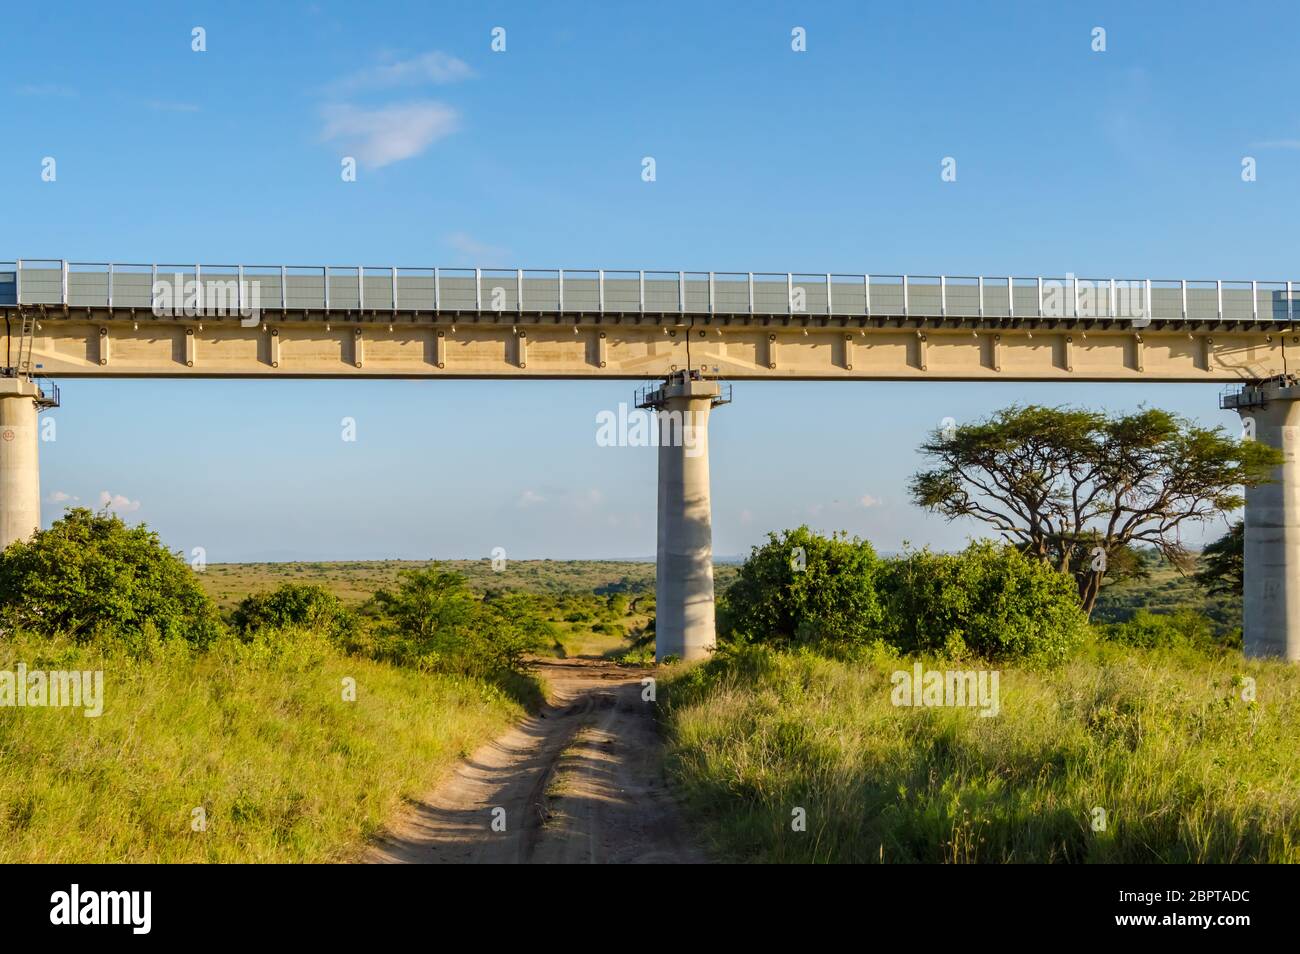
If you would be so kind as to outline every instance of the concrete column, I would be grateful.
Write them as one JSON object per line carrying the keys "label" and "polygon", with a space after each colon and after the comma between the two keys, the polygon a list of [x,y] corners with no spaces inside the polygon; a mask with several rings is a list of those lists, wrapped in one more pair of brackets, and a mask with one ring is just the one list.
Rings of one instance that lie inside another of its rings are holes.
{"label": "concrete column", "polygon": [[1244,528],[1244,598],[1243,609],[1244,653],[1252,657],[1278,657],[1300,662],[1300,382],[1290,378],[1277,378],[1245,387],[1240,394],[1225,395],[1221,406],[1238,411],[1248,435],[1253,428],[1254,438],[1283,451],[1285,458],[1275,471],[1273,482],[1246,489]]}
{"label": "concrete column", "polygon": [[708,422],[711,409],[721,401],[721,390],[715,382],[695,379],[680,371],[647,397],[643,405],[656,411],[659,427],[656,604],[656,660],[671,656],[686,660],[706,659],[716,642],[708,446]]}
{"label": "concrete column", "polygon": [[0,377],[0,549],[19,539],[28,539],[40,526],[40,500],[38,454],[38,399],[43,395],[35,384],[25,379]]}

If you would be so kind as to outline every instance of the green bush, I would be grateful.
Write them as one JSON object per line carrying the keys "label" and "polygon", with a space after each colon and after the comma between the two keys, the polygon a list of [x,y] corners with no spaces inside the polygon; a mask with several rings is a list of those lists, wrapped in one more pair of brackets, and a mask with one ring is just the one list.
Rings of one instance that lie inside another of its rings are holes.
{"label": "green bush", "polygon": [[1188,647],[1208,651],[1218,646],[1231,646],[1231,638],[1216,641],[1214,622],[1200,613],[1190,609],[1180,609],[1170,613],[1154,613],[1141,608],[1127,621],[1095,627],[1102,641],[1130,647],[1148,649]]}
{"label": "green bush", "polygon": [[22,629],[46,636],[64,635],[84,644],[100,637],[121,639],[141,646],[178,638],[198,647],[208,646],[222,631],[216,609],[179,553],[164,548],[157,535],[143,525],[128,528],[117,515],[72,507],[47,530],[37,531],[29,541],[15,541],[0,554],[0,620],[6,631]]}
{"label": "green bush", "polygon": [[754,549],[725,593],[719,627],[724,637],[787,645],[795,644],[857,646],[873,639],[884,617],[876,586],[881,564],[869,543],[841,534],[825,537],[804,526],[778,534],[769,533],[769,543]]}
{"label": "green bush", "polygon": [[324,587],[312,584],[286,583],[273,590],[248,596],[238,604],[232,613],[231,620],[236,630],[243,636],[248,637],[260,630],[294,626],[314,629],[336,642],[346,642],[355,632],[357,623],[354,615],[346,609],[338,598]]}
{"label": "green bush", "polygon": [[1038,658],[1049,662],[1062,660],[1086,635],[1087,625],[1072,578],[1011,548],[980,541],[957,554],[938,554],[922,549],[888,562],[878,584],[887,607],[883,635],[887,643],[904,652],[936,653],[958,657],[971,654],[991,660]]}
{"label": "green bush", "polygon": [[373,638],[372,654],[382,659],[436,671],[447,671],[475,675],[490,675],[523,669],[526,656],[554,643],[554,633],[549,624],[536,613],[530,600],[521,595],[502,596],[492,600],[480,600],[469,588],[464,575],[442,570],[435,565],[420,570],[402,571],[396,591],[379,591],[374,598],[381,617]]}

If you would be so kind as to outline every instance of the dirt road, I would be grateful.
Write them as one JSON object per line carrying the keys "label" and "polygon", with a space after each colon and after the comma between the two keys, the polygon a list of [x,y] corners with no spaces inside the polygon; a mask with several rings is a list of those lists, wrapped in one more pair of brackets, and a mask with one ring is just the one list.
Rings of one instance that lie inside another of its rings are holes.
{"label": "dirt road", "polygon": [[462,761],[453,776],[403,812],[363,860],[380,863],[694,863],[706,860],[685,835],[676,805],[665,786],[660,764],[660,741],[653,720],[653,705],[641,700],[645,671],[591,659],[548,660],[539,667],[550,688],[551,705]]}

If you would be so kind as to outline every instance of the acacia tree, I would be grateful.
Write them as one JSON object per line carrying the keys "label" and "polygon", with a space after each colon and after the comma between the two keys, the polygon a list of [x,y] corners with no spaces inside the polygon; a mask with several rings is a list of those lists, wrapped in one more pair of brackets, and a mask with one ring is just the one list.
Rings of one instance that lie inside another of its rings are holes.
{"label": "acacia tree", "polygon": [[1201,568],[1194,576],[1195,581],[1213,595],[1242,595],[1244,591],[1244,521],[1236,520],[1225,535],[1206,546],[1201,555]]}
{"label": "acacia tree", "polygon": [[937,430],[920,447],[933,466],[914,475],[909,488],[915,503],[948,518],[972,517],[988,524],[1025,552],[1075,577],[1083,609],[1090,615],[1104,578],[1129,562],[1125,556],[1135,546],[1148,545],[1182,568],[1189,555],[1179,536],[1183,524],[1202,522],[1244,504],[1241,489],[1268,481],[1282,454],[1259,442],[1233,439],[1221,428],[1205,428],[1169,412],[1145,408],[1131,414],[1110,415],[1093,410],[1019,405],[1001,410],[985,421]]}

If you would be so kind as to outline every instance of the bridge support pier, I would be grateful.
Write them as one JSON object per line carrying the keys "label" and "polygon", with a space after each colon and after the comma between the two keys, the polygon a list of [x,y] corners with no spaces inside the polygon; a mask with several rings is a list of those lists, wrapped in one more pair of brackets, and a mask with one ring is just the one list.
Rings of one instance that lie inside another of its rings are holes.
{"label": "bridge support pier", "polygon": [[1244,653],[1251,657],[1281,657],[1293,662],[1300,661],[1300,379],[1279,376],[1244,388],[1239,394],[1224,395],[1222,407],[1238,411],[1248,435],[1282,450],[1286,458],[1275,470],[1273,482],[1247,489],[1244,522],[1244,586],[1243,619]]}
{"label": "bridge support pier", "polygon": [[708,422],[712,408],[724,402],[718,383],[701,379],[696,372],[676,372],[639,404],[654,411],[658,426],[658,488],[656,588],[656,661],[671,657],[689,661],[706,658],[716,644],[708,443]]}
{"label": "bridge support pier", "polygon": [[38,452],[38,407],[44,396],[38,385],[22,377],[0,377],[0,550],[19,539],[27,539],[41,526]]}

